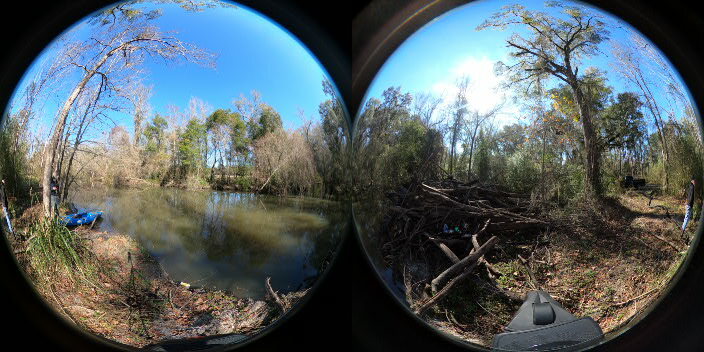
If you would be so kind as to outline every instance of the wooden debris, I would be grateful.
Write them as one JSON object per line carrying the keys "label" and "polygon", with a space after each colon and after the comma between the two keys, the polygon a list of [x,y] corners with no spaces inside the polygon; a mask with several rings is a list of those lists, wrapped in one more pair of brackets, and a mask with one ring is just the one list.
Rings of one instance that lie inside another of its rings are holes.
{"label": "wooden debris", "polygon": [[434,279],[431,282],[431,287],[434,293],[436,292],[438,287],[443,285],[460,272],[465,270],[467,267],[476,265],[478,259],[498,242],[498,238],[496,236],[492,236],[489,240],[476,251],[472,251],[469,255],[451,266],[441,273]]}
{"label": "wooden debris", "polygon": [[[382,254],[385,260],[404,281],[407,299],[417,314],[422,314],[445,297],[458,282],[472,274],[489,277],[479,280],[510,300],[520,299],[521,294],[500,289],[495,278],[502,275],[489,261],[491,257],[490,251],[500,242],[499,238],[513,236],[519,231],[525,233],[537,233],[550,224],[541,214],[539,208],[531,202],[530,196],[507,192],[494,185],[489,185],[476,182],[464,183],[454,180],[427,182],[386,194],[391,201],[382,228],[384,235],[381,240]],[[423,267],[423,270],[407,271],[403,268]],[[485,267],[487,272],[474,270],[478,265]]]}

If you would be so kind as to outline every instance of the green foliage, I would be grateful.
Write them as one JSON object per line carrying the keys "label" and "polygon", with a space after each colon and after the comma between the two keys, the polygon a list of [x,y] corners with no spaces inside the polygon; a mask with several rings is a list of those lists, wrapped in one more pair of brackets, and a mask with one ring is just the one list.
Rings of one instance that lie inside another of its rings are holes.
{"label": "green foliage", "polygon": [[91,282],[97,274],[97,268],[89,259],[90,254],[85,246],[84,241],[79,235],[60,224],[54,219],[48,219],[44,218],[30,226],[28,233],[31,239],[27,249],[29,255],[32,272],[30,274],[37,280],[50,282],[62,274],[76,282]]}
{"label": "green foliage", "polygon": [[194,170],[203,166],[203,162],[202,158],[203,154],[203,140],[205,139],[206,133],[205,125],[196,119],[191,119],[188,123],[184,131],[180,134],[177,146],[178,153],[178,157],[184,169],[188,171]]}
{"label": "green foliage", "polygon": [[526,127],[517,123],[512,124],[504,126],[497,136],[498,149],[502,154],[506,155],[510,155],[516,152],[526,140]]}
{"label": "green foliage", "polygon": [[618,194],[622,192],[623,190],[622,182],[623,178],[618,172],[618,168],[612,167],[610,168],[605,168],[602,180],[606,193],[613,196]]}
{"label": "green foliage", "polygon": [[237,153],[241,153],[245,152],[249,144],[246,134],[246,124],[242,118],[238,113],[237,115],[232,117],[229,124],[230,130],[230,144],[231,152]]}
{"label": "green foliage", "polygon": [[283,126],[280,114],[270,106],[266,104],[262,104],[260,115],[247,122],[248,123],[249,137],[254,141],[262,137],[267,134],[283,128]]}
{"label": "green foliage", "polygon": [[608,148],[625,148],[631,150],[636,149],[637,144],[642,143],[646,133],[646,129],[644,117],[640,110],[642,103],[637,94],[630,92],[626,92],[617,94],[617,99],[609,106],[605,110],[600,121],[604,143]]}
{"label": "green foliage", "polygon": [[26,172],[28,168],[28,162],[27,158],[28,152],[28,147],[26,143],[20,139],[20,135],[21,131],[17,121],[9,116],[6,116],[0,127],[0,178],[5,180],[8,193],[13,194],[18,194],[25,191],[29,186],[28,176]]}
{"label": "green foliage", "polygon": [[476,169],[475,173],[480,181],[484,182],[488,181],[491,174],[490,153],[490,143],[488,139],[484,134],[483,129],[480,133],[479,138],[480,141],[476,153],[476,163],[474,163]]}
{"label": "green foliage", "polygon": [[149,122],[144,129],[143,133],[146,144],[145,150],[149,153],[155,153],[162,150],[164,142],[164,136],[165,130],[168,125],[168,123],[163,117],[156,113],[150,124]]}
{"label": "green foliage", "polygon": [[[521,5],[507,5],[478,26],[477,30],[492,28],[504,29],[509,26],[518,26],[523,31],[513,33],[506,41],[512,63],[497,62],[496,71],[506,77],[505,87],[515,89],[521,86],[521,93],[525,98],[541,94],[542,81],[550,79],[566,83],[575,95],[564,107],[578,107],[578,109],[560,109],[560,104],[555,108],[571,118],[581,121],[585,145],[583,162],[588,180],[587,187],[589,195],[597,198],[601,196],[599,140],[595,128],[594,115],[601,111],[603,101],[610,93],[610,89],[606,86],[603,74],[592,69],[584,69],[581,61],[598,53],[600,44],[608,39],[610,34],[605,23],[598,14],[583,6],[567,6],[561,3],[551,2],[545,6],[561,9],[550,14],[541,11],[529,10]],[[566,110],[577,110],[578,114]]]}
{"label": "green foliage", "polygon": [[254,184],[252,179],[251,176],[247,175],[248,176],[243,176],[235,178],[235,184],[237,189],[241,191],[251,191],[255,188],[253,188],[253,184]]}
{"label": "green foliage", "polygon": [[658,158],[649,169],[648,175],[648,179],[653,180],[660,180],[664,183],[664,172],[666,167],[669,173],[669,179],[671,186],[669,190],[670,195],[678,196],[682,196],[685,189],[693,176],[699,181],[697,193],[701,194],[702,182],[704,175],[704,157],[702,150],[702,144],[699,139],[697,126],[691,121],[686,121],[681,124],[670,120],[665,126],[664,130],[670,150],[670,158],[667,166],[662,158]]}
{"label": "green foliage", "polygon": [[558,204],[564,205],[572,201],[577,201],[581,199],[584,194],[584,171],[582,166],[578,164],[570,164],[565,165],[557,170],[558,176],[556,181],[559,186],[559,191],[557,195]]}
{"label": "green foliage", "polygon": [[210,141],[212,147],[210,151],[213,159],[213,167],[219,161],[221,170],[225,163],[234,161],[239,156],[246,153],[250,142],[246,135],[246,124],[241,115],[228,109],[218,109],[206,118],[205,127],[207,134],[211,136]]}
{"label": "green foliage", "polygon": [[393,163],[394,174],[395,181],[401,184],[409,182],[420,168],[423,162],[423,146],[426,129],[419,121],[413,120],[409,120],[401,123],[396,141],[393,149],[390,149],[388,157]]}
{"label": "green foliage", "polygon": [[227,126],[233,124],[236,119],[241,117],[239,113],[234,113],[229,109],[217,109],[206,118],[205,126],[206,130],[210,131],[219,126]]}
{"label": "green foliage", "polygon": [[529,193],[537,186],[540,178],[540,172],[534,163],[529,153],[525,149],[521,149],[509,158],[507,167],[506,178],[507,185],[513,192]]}

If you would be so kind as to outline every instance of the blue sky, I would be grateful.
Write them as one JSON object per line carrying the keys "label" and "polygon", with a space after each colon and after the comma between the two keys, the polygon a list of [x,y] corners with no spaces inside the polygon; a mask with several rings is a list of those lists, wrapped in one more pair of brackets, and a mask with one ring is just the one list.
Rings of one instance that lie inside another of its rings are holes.
{"label": "blue sky", "polygon": [[[417,93],[426,92],[445,97],[447,102],[453,97],[456,90],[454,86],[458,77],[467,74],[470,78],[469,101],[471,108],[481,111],[486,111],[503,100],[507,101],[495,122],[499,126],[516,122],[516,117],[521,114],[520,106],[512,104],[510,98],[511,92],[497,89],[500,78],[493,73],[493,66],[496,61],[511,62],[507,54],[506,41],[512,33],[524,33],[519,26],[510,26],[504,31],[490,29],[475,31],[476,27],[495,12],[500,11],[502,6],[519,3],[530,10],[540,10],[556,16],[560,9],[545,8],[543,0],[520,1],[488,0],[480,0],[450,11],[427,24],[406,40],[387,61],[373,81],[364,100],[374,97],[380,97],[383,90],[391,86],[400,86],[403,92]],[[625,91],[635,91],[635,88],[629,88],[610,66],[611,61],[609,42],[604,42],[601,46],[602,54],[583,60],[580,72],[590,65],[599,68],[607,73],[608,84],[614,88],[614,94]],[[612,27],[610,40],[623,41],[627,36],[627,31]],[[602,11],[598,10],[611,24],[625,25],[614,17]]]}
{"label": "blue sky", "polygon": [[[165,65],[162,61],[153,60],[145,62],[146,76],[142,78],[147,85],[153,85],[153,94],[150,100],[153,113],[168,114],[168,105],[178,106],[182,111],[186,110],[189,100],[195,96],[215,109],[222,108],[236,110],[233,101],[243,94],[249,98],[252,90],[260,91],[263,101],[275,108],[281,115],[286,128],[297,128],[302,124],[297,111],[302,108],[308,118],[318,119],[318,105],[325,100],[321,82],[328,76],[320,64],[304,46],[288,32],[262,15],[246,7],[205,9],[201,12],[188,12],[173,4],[157,5],[163,9],[163,15],[152,22],[164,31],[177,31],[178,38],[217,54],[217,69],[205,68],[190,63]],[[68,84],[65,88],[56,91],[46,104],[40,124],[44,124],[43,129],[48,131],[47,123],[53,121],[59,103],[65,99],[72,85]],[[45,50],[30,68],[15,92],[21,92],[24,86],[37,70],[41,60],[51,60],[51,50]],[[112,112],[110,118],[133,132],[131,117],[128,113]],[[80,30],[86,30],[90,27],[83,26]]]}

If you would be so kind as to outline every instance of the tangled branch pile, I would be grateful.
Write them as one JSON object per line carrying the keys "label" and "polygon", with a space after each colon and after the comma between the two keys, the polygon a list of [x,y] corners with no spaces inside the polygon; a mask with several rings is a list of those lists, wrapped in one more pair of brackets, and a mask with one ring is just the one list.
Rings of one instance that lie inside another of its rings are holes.
{"label": "tangled branch pile", "polygon": [[529,196],[504,191],[497,187],[476,182],[464,183],[452,179],[434,182],[422,183],[417,186],[388,194],[392,204],[385,219],[384,227],[387,237],[383,240],[382,251],[385,260],[397,276],[403,277],[407,300],[419,315],[446,295],[454,284],[467,276],[480,264],[486,268],[487,274],[495,289],[514,299],[520,299],[520,295],[499,288],[494,279],[500,274],[484,257],[499,241],[499,236],[511,236],[519,232],[528,233],[535,232],[549,224],[540,216],[539,208],[532,203]]}

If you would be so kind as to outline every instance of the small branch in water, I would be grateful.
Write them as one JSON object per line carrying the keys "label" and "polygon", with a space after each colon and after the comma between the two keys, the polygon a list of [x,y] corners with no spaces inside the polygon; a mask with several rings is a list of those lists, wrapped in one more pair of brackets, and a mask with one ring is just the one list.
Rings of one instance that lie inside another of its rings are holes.
{"label": "small branch in water", "polygon": [[267,277],[265,284],[269,294],[273,297],[278,306],[280,307],[282,311],[286,312],[286,306],[285,304],[273,289],[270,283],[270,277]]}

